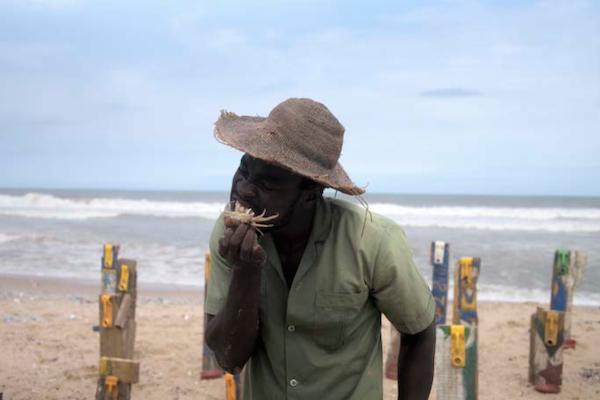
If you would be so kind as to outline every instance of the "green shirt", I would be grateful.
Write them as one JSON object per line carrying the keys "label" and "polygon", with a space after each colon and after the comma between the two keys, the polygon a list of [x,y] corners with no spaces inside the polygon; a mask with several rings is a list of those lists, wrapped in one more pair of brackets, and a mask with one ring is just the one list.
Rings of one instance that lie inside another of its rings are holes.
{"label": "green shirt", "polygon": [[[365,222],[365,210],[342,200],[323,198],[317,206],[312,233],[289,291],[272,237],[268,233],[259,240],[269,259],[262,270],[260,309],[260,331],[254,351],[246,368],[244,399],[261,400],[303,399],[352,400],[382,399],[382,376],[381,312],[385,315],[399,331],[412,334],[422,331],[433,321],[435,304],[430,291],[412,260],[412,253],[401,228],[391,220],[375,214]],[[211,237],[212,264],[205,312],[215,316],[225,304],[233,268],[218,252],[218,241],[224,232],[223,218],[219,218]]]}

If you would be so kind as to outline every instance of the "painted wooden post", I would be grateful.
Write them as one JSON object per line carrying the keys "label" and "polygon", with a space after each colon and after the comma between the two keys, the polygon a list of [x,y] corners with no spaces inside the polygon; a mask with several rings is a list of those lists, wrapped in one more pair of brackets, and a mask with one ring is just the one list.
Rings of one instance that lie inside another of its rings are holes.
{"label": "painted wooden post", "polygon": [[529,380],[537,391],[545,393],[559,393],[562,382],[563,356],[564,330],[565,313],[551,310],[549,311],[539,308],[531,317],[530,342],[529,375]]}
{"label": "painted wooden post", "polygon": [[430,262],[433,268],[432,293],[436,303],[435,322],[442,325],[446,323],[446,312],[448,288],[448,276],[450,252],[450,245],[442,241],[435,241],[431,243]]}
{"label": "painted wooden post", "polygon": [[[217,362],[213,351],[208,346],[203,336],[203,361],[201,374],[200,378],[204,380],[219,378],[223,376],[223,372]],[[210,253],[206,253],[205,258],[205,271],[204,302],[206,303],[207,298],[211,264],[211,257]],[[204,317],[204,336],[207,328],[207,315],[205,312]]]}
{"label": "painted wooden post", "polygon": [[398,371],[397,370],[398,360],[400,345],[400,334],[398,330],[392,325],[390,327],[390,339],[389,341],[390,345],[386,359],[385,372],[386,379],[397,380]]}
{"label": "painted wooden post", "polygon": [[454,297],[453,302],[453,324],[458,325],[462,324],[467,325],[477,324],[478,320],[477,311],[477,282],[480,272],[480,268],[481,262],[480,258],[470,257],[462,257],[455,267]]}
{"label": "painted wooden post", "polygon": [[243,382],[244,370],[239,374],[235,374],[225,373],[226,391],[226,400],[243,400]]}
{"label": "painted wooden post", "polygon": [[[433,274],[432,293],[436,301],[435,324],[445,324],[446,320],[447,297],[448,285],[448,269],[450,254],[450,245],[442,241],[435,241],[431,243],[430,258],[430,262],[433,268]],[[391,325],[390,332],[390,345],[386,360],[385,371],[385,375],[387,379],[397,380],[397,368],[400,345],[400,333]]]}
{"label": "painted wooden post", "polygon": [[478,391],[477,356],[477,327],[460,325],[437,325],[436,330],[436,350],[435,359],[436,381],[437,400],[476,400]]}
{"label": "painted wooden post", "polygon": [[587,265],[587,257],[586,253],[560,249],[555,252],[554,259],[552,281],[552,291],[551,296],[550,309],[565,313],[564,342],[564,348],[567,349],[575,348],[576,342],[571,336],[572,310],[573,297],[575,289],[581,282],[583,272],[583,268]]}
{"label": "painted wooden post", "polygon": [[131,396],[131,385],[139,381],[139,362],[133,360],[136,328],[135,315],[137,296],[137,275],[136,260],[117,259],[119,247],[108,244],[104,246],[102,261],[102,278],[101,293],[99,298],[100,342],[100,354],[99,379],[96,391],[96,400],[129,400]]}

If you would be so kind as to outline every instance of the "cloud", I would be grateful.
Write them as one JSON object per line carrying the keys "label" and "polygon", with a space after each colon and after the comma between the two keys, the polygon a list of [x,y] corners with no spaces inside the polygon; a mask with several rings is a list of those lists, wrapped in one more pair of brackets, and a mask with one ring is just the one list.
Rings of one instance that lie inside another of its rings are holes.
{"label": "cloud", "polygon": [[443,98],[470,97],[478,97],[484,95],[478,91],[461,88],[437,88],[435,89],[428,90],[420,93],[420,96],[426,97]]}

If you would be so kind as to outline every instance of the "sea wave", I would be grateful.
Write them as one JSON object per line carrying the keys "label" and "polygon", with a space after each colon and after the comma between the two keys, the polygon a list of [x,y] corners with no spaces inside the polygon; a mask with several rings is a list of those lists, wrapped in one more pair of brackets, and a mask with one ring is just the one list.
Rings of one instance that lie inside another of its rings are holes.
{"label": "sea wave", "polygon": [[19,239],[20,237],[19,235],[15,235],[3,233],[0,233],[0,244],[7,243],[11,241]]}
{"label": "sea wave", "polygon": [[153,201],[142,199],[103,198],[81,199],[60,198],[49,194],[28,193],[22,196],[0,195],[0,214],[33,218],[72,220],[82,220],[98,218],[113,218],[125,215],[140,215],[166,217],[194,217],[214,219],[218,217],[223,206],[221,203],[209,202],[186,202],[164,201]]}
{"label": "sea wave", "polygon": [[[465,229],[476,229],[496,231],[531,231],[583,233],[600,232],[600,209],[596,208],[489,207],[477,206],[431,206],[427,207],[409,206],[392,203],[371,203],[370,210],[388,217],[405,227]],[[218,217],[223,205],[216,202],[207,202],[161,201],[142,199],[112,198],[64,198],[42,193],[28,193],[22,196],[0,195],[0,215],[7,215],[34,218],[68,220],[84,220],[98,218],[114,218],[126,215],[151,216],[171,218],[192,217],[208,219],[214,219]]]}
{"label": "sea wave", "polygon": [[391,203],[376,203],[369,205],[373,210],[384,215],[420,216],[437,217],[474,218],[524,219],[542,221],[562,219],[596,220],[600,223],[600,209],[594,208],[536,208],[480,207],[444,206],[424,207],[413,207],[399,205]]}
{"label": "sea wave", "polygon": [[369,206],[372,211],[390,218],[404,227],[440,228],[461,229],[476,229],[498,231],[528,231],[567,232],[571,233],[582,232],[588,233],[600,232],[600,209],[590,208],[524,208],[490,207],[442,206],[423,207],[405,206],[389,203],[374,203]]}

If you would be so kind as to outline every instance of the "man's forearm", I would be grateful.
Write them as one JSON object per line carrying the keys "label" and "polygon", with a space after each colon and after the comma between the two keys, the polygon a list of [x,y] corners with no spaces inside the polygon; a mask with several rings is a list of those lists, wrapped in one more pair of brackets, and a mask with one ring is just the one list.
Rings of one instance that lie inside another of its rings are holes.
{"label": "man's forearm", "polygon": [[215,353],[218,362],[224,370],[233,371],[243,367],[252,354],[259,330],[259,308],[261,273],[260,268],[252,269],[235,268],[225,306],[217,315],[209,319],[206,335],[207,344]]}
{"label": "man's forearm", "polygon": [[430,326],[420,333],[413,335],[401,334],[401,343],[398,361],[398,399],[405,400],[427,400],[430,394],[434,371],[435,343],[435,323],[433,322]]}

